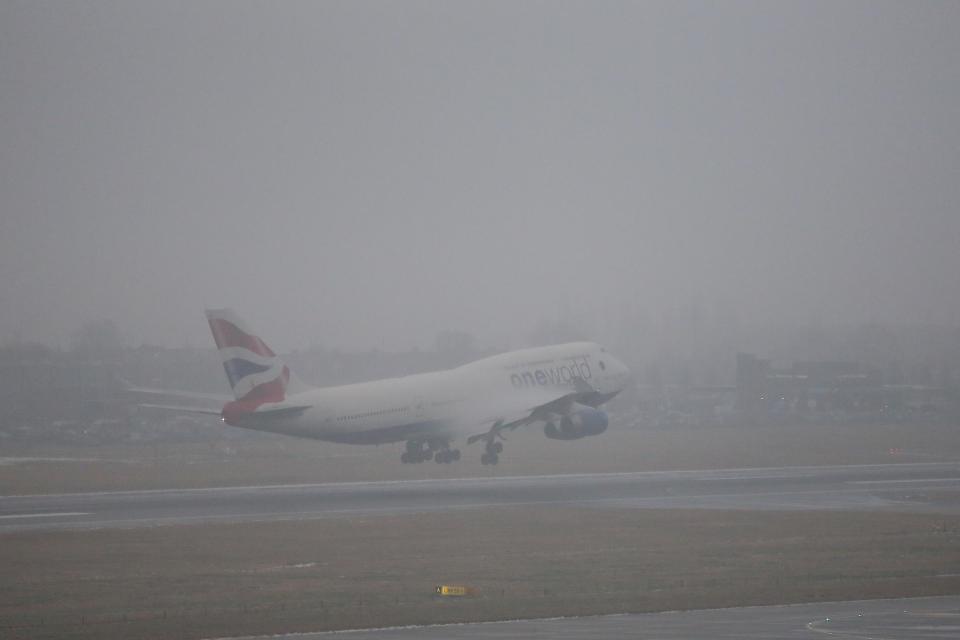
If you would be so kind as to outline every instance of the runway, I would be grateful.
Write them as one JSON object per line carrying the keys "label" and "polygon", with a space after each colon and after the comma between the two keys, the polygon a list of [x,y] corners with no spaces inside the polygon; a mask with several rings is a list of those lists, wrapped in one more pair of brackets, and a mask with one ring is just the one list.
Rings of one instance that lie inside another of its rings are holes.
{"label": "runway", "polygon": [[295,637],[299,640],[321,640],[337,636],[349,640],[399,640],[441,638],[494,640],[571,639],[609,640],[625,638],[668,640],[762,639],[767,640],[861,639],[868,640],[928,640],[960,637],[960,596],[755,607],[658,613],[459,624],[385,629],[269,636],[273,638]]}
{"label": "runway", "polygon": [[838,466],[502,477],[296,485],[13,496],[0,498],[0,532],[69,528],[135,527],[210,522],[227,522],[306,519],[360,515],[410,513],[505,506],[566,505],[585,507],[734,509],[761,510],[888,510],[960,513],[960,462],[880,465]]}

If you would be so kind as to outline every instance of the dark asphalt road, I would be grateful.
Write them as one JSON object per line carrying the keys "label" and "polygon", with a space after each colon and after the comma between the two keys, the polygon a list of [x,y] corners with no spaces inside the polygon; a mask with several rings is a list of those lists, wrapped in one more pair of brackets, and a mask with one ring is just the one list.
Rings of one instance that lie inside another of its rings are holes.
{"label": "dark asphalt road", "polygon": [[431,511],[516,505],[562,505],[633,508],[682,508],[792,510],[835,509],[931,511],[960,514],[960,501],[950,496],[960,495],[960,463],[808,467],[542,476],[243,487],[185,490],[165,490],[0,497],[0,531],[76,528],[134,527],[217,521],[255,521]]}
{"label": "dark asphalt road", "polygon": [[632,638],[639,640],[810,640],[831,638],[849,640],[943,640],[960,638],[960,596],[755,607],[642,614],[628,614],[588,617],[477,623],[307,634],[277,635],[269,637],[323,640],[334,636],[352,640],[402,640],[443,638],[481,640],[509,639],[520,640],[566,639],[613,640]]}

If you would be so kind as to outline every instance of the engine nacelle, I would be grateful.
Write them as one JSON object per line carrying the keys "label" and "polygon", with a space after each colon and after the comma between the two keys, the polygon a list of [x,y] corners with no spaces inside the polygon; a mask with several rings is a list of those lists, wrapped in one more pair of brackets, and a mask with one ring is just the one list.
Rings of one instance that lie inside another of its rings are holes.
{"label": "engine nacelle", "polygon": [[562,440],[574,440],[603,433],[608,427],[608,416],[604,411],[581,404],[574,404],[571,408],[570,412],[560,418],[558,427],[554,421],[548,422],[544,428],[544,433],[547,438]]}

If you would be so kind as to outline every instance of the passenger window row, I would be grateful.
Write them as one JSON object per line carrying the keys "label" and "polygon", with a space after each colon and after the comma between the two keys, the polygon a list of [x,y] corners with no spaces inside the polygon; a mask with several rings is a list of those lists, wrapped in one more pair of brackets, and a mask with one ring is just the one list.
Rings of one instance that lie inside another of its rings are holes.
{"label": "passenger window row", "polygon": [[345,421],[364,418],[368,418],[392,413],[405,412],[409,412],[409,406],[402,407],[369,412],[345,416],[339,416],[335,419],[338,421]]}

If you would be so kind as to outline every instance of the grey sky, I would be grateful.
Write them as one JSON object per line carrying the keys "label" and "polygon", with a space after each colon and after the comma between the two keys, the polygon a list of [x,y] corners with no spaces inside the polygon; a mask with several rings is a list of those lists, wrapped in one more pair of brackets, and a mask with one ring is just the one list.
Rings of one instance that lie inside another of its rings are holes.
{"label": "grey sky", "polygon": [[484,343],[508,344],[560,310],[592,318],[629,305],[653,314],[686,303],[721,304],[757,321],[960,322],[960,2],[483,3],[39,3],[0,3],[0,341],[24,339],[62,342],[85,319],[113,318],[131,343],[207,343],[202,306],[233,305],[281,349],[307,345],[404,347],[429,344],[438,330],[474,331]]}

